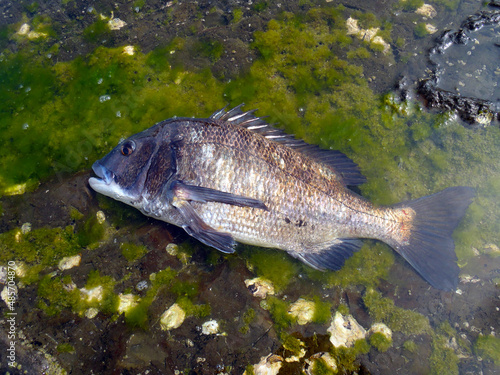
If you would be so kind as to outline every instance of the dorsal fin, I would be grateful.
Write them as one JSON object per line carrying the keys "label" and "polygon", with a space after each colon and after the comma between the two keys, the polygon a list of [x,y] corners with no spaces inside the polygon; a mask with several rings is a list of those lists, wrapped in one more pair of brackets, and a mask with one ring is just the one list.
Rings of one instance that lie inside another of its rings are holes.
{"label": "dorsal fin", "polygon": [[255,110],[243,112],[240,108],[244,105],[243,103],[235,107],[226,111],[227,106],[216,112],[211,115],[210,119],[228,122],[241,126],[249,130],[259,134],[270,140],[277,142],[291,148],[331,167],[341,176],[344,183],[349,186],[359,185],[367,181],[361,173],[356,163],[340,151],[332,150],[324,150],[315,145],[311,145],[279,129],[275,128],[266,122],[260,117],[254,115]]}

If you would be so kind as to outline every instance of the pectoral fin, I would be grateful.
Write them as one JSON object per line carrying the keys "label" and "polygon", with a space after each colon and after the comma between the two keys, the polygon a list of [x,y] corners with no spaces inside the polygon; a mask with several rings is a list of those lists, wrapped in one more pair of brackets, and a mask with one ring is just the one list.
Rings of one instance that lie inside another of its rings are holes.
{"label": "pectoral fin", "polygon": [[188,201],[179,198],[174,196],[172,200],[173,206],[177,208],[184,219],[185,223],[183,227],[188,234],[205,244],[225,253],[233,253],[236,243],[231,235],[217,231],[204,222],[199,216]]}
{"label": "pectoral fin", "polygon": [[209,188],[190,185],[184,183],[180,181],[173,181],[171,187],[174,195],[179,198],[184,200],[200,202],[204,203],[209,202],[216,202],[245,207],[250,207],[268,210],[267,206],[262,201],[255,199],[241,196]]}
{"label": "pectoral fin", "polygon": [[288,252],[293,256],[315,269],[323,271],[327,269],[332,270],[339,270],[343,267],[345,260],[352,256],[355,251],[359,250],[363,243],[361,241],[353,239],[338,239],[335,243],[329,244],[322,249],[305,249],[304,252]]}

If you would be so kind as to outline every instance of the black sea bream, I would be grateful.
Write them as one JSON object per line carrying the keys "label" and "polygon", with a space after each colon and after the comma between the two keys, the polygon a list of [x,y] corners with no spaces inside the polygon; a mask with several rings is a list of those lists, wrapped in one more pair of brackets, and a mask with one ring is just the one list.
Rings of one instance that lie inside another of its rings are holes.
{"label": "black sea bream", "polygon": [[228,111],[221,109],[206,119],[176,118],[163,121],[123,141],[102,159],[94,163],[93,170],[97,176],[89,179],[90,186],[96,191],[137,208],[144,214],[184,228],[188,234],[206,244],[226,253],[235,252],[236,241],[258,246],[282,249],[314,268],[337,270],[362,244],[359,238],[370,238],[385,242],[401,255],[434,287],[452,291],[458,283],[458,268],[451,235],[474,196],[474,189],[467,187],[452,187],[430,196],[388,207],[377,207],[347,188],[365,182],[356,164],[340,152],[319,149],[271,127],[251,111],[243,112],[239,106]]}

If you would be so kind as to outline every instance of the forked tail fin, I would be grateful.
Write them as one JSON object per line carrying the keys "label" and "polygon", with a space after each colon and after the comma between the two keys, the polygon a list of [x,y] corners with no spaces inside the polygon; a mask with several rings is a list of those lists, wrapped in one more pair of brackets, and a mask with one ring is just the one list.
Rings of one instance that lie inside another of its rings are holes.
{"label": "forked tail fin", "polygon": [[435,194],[399,204],[393,208],[410,208],[415,211],[415,215],[411,223],[410,236],[404,243],[391,243],[395,250],[405,258],[426,281],[436,288],[444,290],[455,290],[458,283],[459,268],[456,263],[457,259],[454,249],[454,242],[452,238],[452,233],[462,218],[475,195],[475,189],[468,187],[451,187]]}

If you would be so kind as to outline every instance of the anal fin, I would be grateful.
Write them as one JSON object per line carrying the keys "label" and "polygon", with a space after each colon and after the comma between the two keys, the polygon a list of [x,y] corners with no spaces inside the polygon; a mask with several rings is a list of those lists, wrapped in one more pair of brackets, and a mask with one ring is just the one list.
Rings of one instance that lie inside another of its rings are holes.
{"label": "anal fin", "polygon": [[173,197],[172,204],[177,208],[184,219],[185,223],[183,226],[184,230],[191,236],[203,243],[225,253],[233,253],[236,243],[231,235],[222,232],[218,232],[203,221],[192,207],[190,203],[184,200]]}
{"label": "anal fin", "polygon": [[354,253],[360,249],[363,244],[362,241],[354,239],[337,239],[335,243],[331,244],[322,249],[307,249],[302,252],[288,252],[293,256],[315,269],[323,271],[328,270],[339,270],[343,267],[345,260],[351,257]]}

